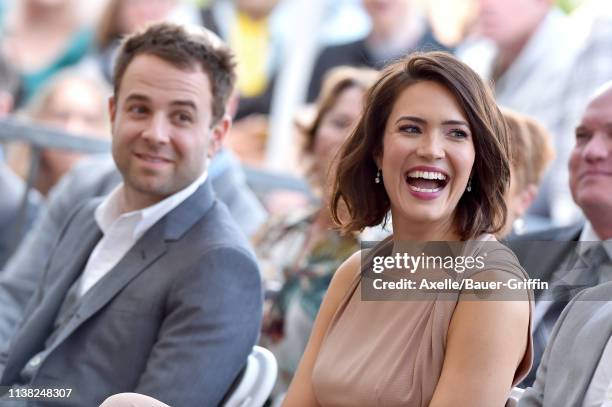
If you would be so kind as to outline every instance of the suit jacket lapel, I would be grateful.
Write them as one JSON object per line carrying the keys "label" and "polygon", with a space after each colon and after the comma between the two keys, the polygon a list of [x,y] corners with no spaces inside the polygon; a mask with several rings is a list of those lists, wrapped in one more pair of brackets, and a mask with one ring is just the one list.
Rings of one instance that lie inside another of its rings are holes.
{"label": "suit jacket lapel", "polygon": [[111,270],[87,292],[81,300],[80,305],[73,319],[69,322],[60,334],[50,350],[52,350],[60,344],[80,326],[106,304],[133,279],[167,251],[161,228],[163,231],[164,223],[163,219],[148,231],[128,252],[115,267]]}
{"label": "suit jacket lapel", "polygon": [[[612,284],[606,289],[599,288],[591,289],[591,295],[584,295],[575,302],[566,317],[551,350],[550,364],[548,373],[551,385],[544,388],[545,396],[544,400],[553,401],[545,405],[562,405],[558,403],[563,400],[563,405],[581,405],[587,392],[612,332],[612,324],[610,316],[612,312],[612,303],[603,301],[612,296]],[[600,297],[592,295],[595,289]]]}
{"label": "suit jacket lapel", "polygon": [[[564,228],[556,232],[557,234],[545,240],[532,241],[520,240],[512,242],[513,249],[521,253],[521,263],[531,278],[550,282],[554,273],[563,263],[568,261],[568,255],[575,256],[575,248],[582,229],[582,225],[577,225],[572,227]],[[538,301],[543,293],[537,291],[535,300]],[[571,262],[576,263],[574,258]]]}
{"label": "suit jacket lapel", "polygon": [[[552,286],[554,274],[562,267],[568,271],[579,272],[576,267],[583,267],[579,264],[579,258],[576,250],[577,244],[583,225],[582,224],[571,227],[563,228],[560,234],[554,236],[554,240],[542,242],[538,242],[534,243],[541,246],[533,252],[535,260],[531,263],[531,267],[534,271],[533,275],[529,274],[531,278],[538,278],[549,283]],[[536,292],[535,301],[538,302],[543,299],[549,300],[549,302],[541,303],[536,307],[533,318],[533,330],[535,331],[539,326],[544,316],[553,304],[550,300],[555,298],[543,297],[550,293],[546,291]],[[536,257],[538,251],[541,253],[541,257]]]}
{"label": "suit jacket lapel", "polygon": [[76,318],[68,323],[55,342],[53,349],[60,344],[82,324],[96,313],[109,302],[132,280],[145,270],[166,253],[167,249],[166,241],[178,239],[202,217],[214,203],[214,194],[210,185],[210,181],[206,181],[197,191],[150,228],[128,252],[119,263],[86,293],[76,314]]}
{"label": "suit jacket lapel", "polygon": [[[602,306],[595,306],[593,311],[589,315],[585,315],[586,324],[583,329],[579,334],[584,336],[584,340],[579,343],[589,343],[591,351],[580,352],[579,364],[579,368],[576,375],[576,384],[578,389],[581,389],[582,399],[583,399],[593,378],[594,373],[598,366],[606,346],[612,333],[612,323],[610,323],[610,316],[612,313],[612,303],[607,303]],[[601,301],[593,301],[594,304],[601,304]]]}
{"label": "suit jacket lapel", "polygon": [[[571,241],[551,241],[549,242],[539,242],[536,244],[541,245],[541,256],[535,258],[533,263],[534,267],[533,278],[539,278],[545,281],[550,281],[550,279],[554,273],[563,263],[568,261],[568,255],[573,256],[574,254],[572,249],[575,249],[575,242]],[[574,263],[574,261],[569,262]]]}

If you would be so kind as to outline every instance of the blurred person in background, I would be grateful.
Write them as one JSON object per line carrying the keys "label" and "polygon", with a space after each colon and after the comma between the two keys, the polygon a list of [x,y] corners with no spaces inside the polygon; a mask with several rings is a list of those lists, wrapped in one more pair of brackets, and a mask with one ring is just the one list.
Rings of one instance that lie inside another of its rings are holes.
{"label": "blurred person in background", "polygon": [[[27,196],[23,196],[26,192],[26,186],[23,180],[6,165],[2,156],[2,147],[0,143],[0,191],[1,195],[0,204],[0,270],[2,270],[5,263],[19,242],[22,234],[30,227],[40,206],[40,196],[34,191],[29,191]],[[0,120],[6,118],[11,113],[14,99],[19,83],[18,73],[10,66],[0,52]]]}
{"label": "blurred person in background", "polygon": [[35,95],[42,85],[63,68],[77,64],[89,51],[93,35],[91,27],[85,26],[80,17],[77,0],[22,0],[13,2],[12,7],[8,12],[2,29],[1,46],[9,61],[17,68],[21,75],[22,92],[17,104],[22,105]]}
{"label": "blurred person in background", "polygon": [[571,19],[550,0],[476,0],[476,14],[470,35],[457,51],[458,56],[479,72],[485,79],[493,82],[497,101],[501,105],[531,116],[539,121],[553,135],[556,157],[546,174],[535,202],[529,209],[529,214],[541,217],[541,221],[561,225],[570,223],[580,216],[579,211],[573,202],[567,184],[568,174],[566,166],[573,139],[572,134],[576,123],[569,123],[566,117],[576,117],[575,111],[581,112],[587,101],[587,96],[593,89],[584,96],[582,91],[575,92],[582,82],[573,85],[575,95],[569,94],[568,90],[574,82],[573,72],[576,64],[587,64],[591,62],[577,59],[580,51],[584,46],[588,28],[571,23]]}
{"label": "blurred person in background", "polygon": [[280,0],[217,0],[200,12],[203,25],[217,34],[226,41],[236,55],[238,74],[237,90],[240,96],[240,102],[236,116],[237,120],[252,114],[268,114],[270,110],[274,79],[281,65],[282,42],[286,40],[284,36],[288,22],[285,14],[278,12]]}
{"label": "blurred person in background", "polygon": [[[604,84],[612,79],[612,60],[610,52],[612,48],[612,2],[608,0],[588,0],[571,15],[571,26],[588,27],[588,35],[584,45],[574,62],[571,69],[571,80],[567,81],[561,100],[556,104],[565,106],[561,127],[569,131],[567,136],[570,140],[569,149],[573,148],[574,130],[581,120],[581,116],[587,104],[594,92]],[[564,178],[564,185],[560,178],[550,186],[552,192],[545,194],[549,197],[549,201],[559,194],[556,190],[567,194],[567,178]],[[540,208],[539,201],[530,212],[536,213]],[[572,152],[571,151],[564,153],[567,160]],[[563,165],[562,171],[567,173],[567,166]]]}
{"label": "blurred person in background", "polygon": [[[24,109],[22,116],[34,123],[61,130],[69,134],[102,138],[108,138],[109,129],[107,111],[106,107],[110,89],[103,80],[95,76],[82,75],[77,71],[69,70],[58,74],[49,82],[44,85]],[[43,149],[40,156],[39,170],[33,186],[45,197],[49,191],[70,168],[79,160],[83,158],[83,154],[63,150]],[[29,146],[19,143],[14,143],[7,154],[7,162],[22,178],[26,179],[31,163],[31,154]]]}
{"label": "blurred person in background", "polygon": [[0,0],[0,27],[2,26],[6,12],[6,9],[10,0]]}
{"label": "blurred person in background", "polygon": [[507,108],[501,108],[502,114],[508,127],[510,140],[511,180],[507,194],[508,216],[506,226],[497,237],[503,237],[510,233],[519,234],[527,232],[526,226],[533,228],[538,225],[533,221],[526,221],[524,217],[529,207],[535,198],[545,170],[554,156],[551,137],[547,130],[533,118],[519,113]]}
{"label": "blurred person in background", "polygon": [[447,48],[438,42],[430,28],[427,19],[415,0],[363,0],[363,5],[371,20],[371,30],[366,37],[353,42],[337,45],[329,46],[323,49],[315,62],[308,90],[308,101],[314,101],[321,88],[322,80],[325,72],[335,66],[343,65],[372,67],[379,69],[385,64],[416,50],[426,51],[437,50],[447,50]]}
{"label": "blurred person in background", "polygon": [[255,167],[260,167],[264,162],[265,151],[269,130],[268,114],[270,113],[276,78],[282,66],[282,55],[285,41],[291,41],[290,18],[287,13],[286,1],[278,0],[217,0],[202,8],[200,14],[203,25],[223,38],[236,55],[238,76],[235,121],[228,139],[228,146],[235,152],[242,162]]}
{"label": "blurred person in background", "polygon": [[199,24],[200,22],[196,7],[185,1],[177,0],[109,0],[103,12],[96,31],[95,42],[95,53],[84,62],[87,66],[93,63],[109,83],[112,81],[112,72],[115,53],[122,37],[135,31],[146,24],[161,21],[171,21],[179,23]]}
{"label": "blurred person in background", "polygon": [[285,392],[304,350],[315,318],[324,295],[335,271],[343,261],[359,248],[359,241],[355,234],[342,235],[334,229],[329,207],[330,192],[328,175],[333,159],[361,113],[365,92],[375,81],[378,72],[363,68],[338,67],[330,71],[326,77],[313,120],[303,127],[304,142],[302,146],[302,154],[309,162],[308,178],[320,201],[317,205],[291,211],[285,215],[273,219],[260,230],[253,242],[264,277],[269,286],[282,285],[280,292],[270,301],[264,318],[262,344],[274,353],[279,364],[278,392]]}
{"label": "blurred person in background", "polygon": [[[13,109],[16,94],[17,94],[19,87],[19,74],[15,69],[6,59],[4,55],[0,52],[0,117],[5,118]],[[0,157],[1,159],[1,152]]]}

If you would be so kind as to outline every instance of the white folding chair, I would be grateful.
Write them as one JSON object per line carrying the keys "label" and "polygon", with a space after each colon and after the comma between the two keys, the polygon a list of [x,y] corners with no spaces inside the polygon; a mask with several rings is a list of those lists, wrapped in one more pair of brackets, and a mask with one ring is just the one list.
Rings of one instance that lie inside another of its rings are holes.
{"label": "white folding chair", "polygon": [[269,350],[255,345],[252,352],[249,356],[246,367],[237,386],[227,400],[223,405],[225,407],[262,407],[270,394],[276,381],[278,370],[276,359]]}
{"label": "white folding chair", "polygon": [[517,387],[513,387],[511,391],[508,399],[506,403],[506,407],[517,407],[520,399],[525,390],[521,388]]}

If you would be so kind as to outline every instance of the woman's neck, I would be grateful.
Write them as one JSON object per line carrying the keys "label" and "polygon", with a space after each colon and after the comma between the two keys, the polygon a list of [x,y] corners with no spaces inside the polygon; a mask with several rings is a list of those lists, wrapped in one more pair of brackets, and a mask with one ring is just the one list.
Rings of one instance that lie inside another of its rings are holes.
{"label": "woman's neck", "polygon": [[425,222],[412,222],[402,221],[392,216],[393,228],[393,232],[394,240],[405,241],[416,241],[420,242],[437,241],[461,241],[461,236],[456,231],[452,221],[441,222],[437,223]]}

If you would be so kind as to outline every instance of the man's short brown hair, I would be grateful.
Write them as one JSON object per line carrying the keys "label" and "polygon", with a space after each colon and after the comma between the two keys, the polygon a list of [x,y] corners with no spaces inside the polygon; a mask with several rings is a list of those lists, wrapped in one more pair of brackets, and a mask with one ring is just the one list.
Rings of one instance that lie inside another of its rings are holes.
{"label": "man's short brown hair", "polygon": [[[407,87],[422,81],[433,81],[447,88],[454,96],[465,113],[473,137],[475,152],[470,192],[464,192],[455,210],[454,223],[456,231],[464,240],[474,238],[483,233],[496,233],[505,225],[507,213],[505,195],[510,179],[509,156],[509,142],[505,123],[491,91],[472,69],[449,54],[441,52],[411,54],[385,68],[377,81],[367,93],[364,111],[352,133],[342,146],[338,158],[331,201],[332,216],[344,231],[357,231],[370,226],[375,226],[386,220],[390,207],[390,201],[383,183],[374,183],[378,168],[374,159],[382,154],[385,127],[396,100]],[[344,214],[344,207],[348,212],[348,219]]]}
{"label": "man's short brown hair", "polygon": [[168,23],[158,23],[149,26],[125,38],[118,51],[113,76],[113,85],[115,97],[118,95],[122,79],[128,66],[136,56],[144,54],[155,56],[166,61],[180,69],[189,69],[199,65],[208,76],[211,84],[212,100],[212,115],[213,123],[222,118],[225,113],[226,104],[233,90],[236,79],[234,56],[228,47],[214,34],[205,29],[199,27],[187,28],[179,25]]}

